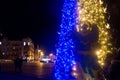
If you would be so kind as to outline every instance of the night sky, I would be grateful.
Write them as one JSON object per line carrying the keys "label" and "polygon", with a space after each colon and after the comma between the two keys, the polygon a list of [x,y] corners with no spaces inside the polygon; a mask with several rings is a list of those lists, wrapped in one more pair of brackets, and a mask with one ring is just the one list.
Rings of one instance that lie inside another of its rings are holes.
{"label": "night sky", "polygon": [[59,0],[2,0],[4,1],[0,1],[0,32],[2,32],[8,39],[13,40],[19,40],[23,38],[28,37],[32,38],[32,39],[36,46],[37,44],[39,45],[45,49],[51,50],[54,49],[55,43],[56,45],[57,37],[57,30],[58,30],[61,19],[61,10],[62,4],[63,2]]}
{"label": "night sky", "polygon": [[[16,39],[18,40],[27,37],[33,38],[32,39],[36,46],[37,44],[41,46],[49,51],[54,49],[54,47],[57,42],[58,34],[57,36],[57,31],[58,31],[61,20],[61,12],[63,1],[64,0],[4,0],[0,1],[0,32],[1,32],[9,39],[15,40]],[[120,23],[119,25],[120,13],[120,1],[118,0],[105,0],[108,6],[108,12],[109,12],[111,16],[109,22],[113,30],[113,37],[116,38],[117,42],[119,42],[119,40],[118,36],[115,36],[115,34],[119,34],[120,32],[120,27],[119,29]]]}

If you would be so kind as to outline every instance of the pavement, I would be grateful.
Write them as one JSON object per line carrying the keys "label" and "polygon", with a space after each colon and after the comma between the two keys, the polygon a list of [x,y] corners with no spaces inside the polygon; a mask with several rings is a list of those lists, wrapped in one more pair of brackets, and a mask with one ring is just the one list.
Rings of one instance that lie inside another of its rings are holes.
{"label": "pavement", "polygon": [[[14,63],[12,62],[2,62],[4,63],[0,63],[1,67],[2,72],[1,70],[0,75],[0,80],[54,80],[56,79],[53,79],[54,65],[53,63],[48,63],[38,62],[34,62],[30,63],[24,62],[22,68],[22,72],[15,72],[14,65]],[[72,76],[76,76],[78,80],[82,80],[81,78],[83,77],[81,76],[83,73],[81,68],[77,67],[79,69],[75,69],[75,71],[73,71],[71,77],[70,75],[70,80],[76,80],[75,77]]]}
{"label": "pavement", "polygon": [[6,73],[2,73],[0,77],[0,80],[45,80],[41,78],[42,79],[34,78],[36,77],[25,76],[20,74],[16,74]]}
{"label": "pavement", "polygon": [[32,76],[28,76],[19,74],[11,74],[5,73],[0,76],[0,80],[52,80],[54,79],[48,77],[44,78],[46,77],[42,78],[37,78]]}
{"label": "pavement", "polygon": [[[27,62],[23,63],[22,72],[15,72],[14,67],[14,66],[13,62],[3,62],[5,63],[1,63],[2,71],[0,74],[0,80],[55,80],[53,77],[54,64],[50,63],[42,63],[40,62],[26,63]],[[76,80],[74,79],[76,78],[73,79],[73,77],[71,77],[71,80]]]}
{"label": "pavement", "polygon": [[24,63],[22,72],[21,73],[19,72],[15,72],[14,70],[14,66],[12,62],[6,62],[8,63],[3,63],[1,64],[2,68],[2,72],[0,72],[0,80],[53,80],[52,75],[53,77],[53,73],[52,73],[54,65],[53,67],[54,64],[40,63],[41,62],[33,63]]}

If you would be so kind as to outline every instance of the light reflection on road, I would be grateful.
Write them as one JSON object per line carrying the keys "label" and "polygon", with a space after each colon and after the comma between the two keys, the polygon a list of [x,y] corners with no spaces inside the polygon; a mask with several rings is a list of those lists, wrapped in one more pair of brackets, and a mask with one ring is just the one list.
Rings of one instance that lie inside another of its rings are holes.
{"label": "light reflection on road", "polygon": [[[22,70],[22,74],[29,76],[34,76],[40,78],[38,77],[43,77],[47,75],[50,75],[48,76],[52,75],[53,67],[54,69],[54,64],[52,63],[47,63],[37,62],[33,62],[29,63],[25,62],[23,64]],[[1,63],[3,72],[15,73],[14,70],[14,63],[12,62],[7,62],[5,63]]]}

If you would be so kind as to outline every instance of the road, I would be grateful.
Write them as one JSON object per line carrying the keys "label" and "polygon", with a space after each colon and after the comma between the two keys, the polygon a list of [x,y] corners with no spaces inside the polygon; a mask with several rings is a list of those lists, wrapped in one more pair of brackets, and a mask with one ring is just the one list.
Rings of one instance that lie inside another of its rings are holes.
{"label": "road", "polygon": [[[22,68],[22,73],[16,73],[14,69],[14,65],[13,61],[3,61],[5,62],[0,62],[2,69],[3,74],[6,74],[2,76],[2,79],[0,77],[0,80],[50,80],[54,80],[53,77],[54,63],[50,63],[36,62],[24,62]],[[71,73],[72,75],[70,76],[71,80],[81,80],[84,78],[84,74],[81,67],[79,66],[81,65],[76,64],[74,69]],[[9,78],[6,78],[7,77]],[[75,78],[76,76],[76,79]]]}
{"label": "road", "polygon": [[[22,71],[21,75],[23,75],[27,77],[34,77],[39,79],[43,78],[46,79],[44,78],[49,78],[49,80],[50,80],[51,77],[52,79],[52,74],[54,66],[54,64],[52,63],[48,63],[36,62],[32,62],[30,63],[24,62],[22,67]],[[16,74],[14,70],[14,63],[11,61],[7,61],[9,62],[2,62],[1,65],[3,74],[4,73],[11,74],[15,75]]]}

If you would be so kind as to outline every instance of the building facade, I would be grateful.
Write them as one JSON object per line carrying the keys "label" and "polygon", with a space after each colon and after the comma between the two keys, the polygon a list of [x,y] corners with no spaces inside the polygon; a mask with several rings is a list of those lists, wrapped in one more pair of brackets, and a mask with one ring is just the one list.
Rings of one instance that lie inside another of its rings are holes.
{"label": "building facade", "polygon": [[34,60],[34,45],[31,39],[29,38],[25,38],[21,40],[8,40],[7,38],[3,38],[2,40],[1,38],[0,45],[0,58],[3,59],[13,59],[17,57],[23,57],[25,60],[25,58],[30,60]]}
{"label": "building facade", "polygon": [[41,60],[44,56],[45,54],[44,55],[44,50],[40,49],[38,45],[37,48],[36,47],[35,52],[34,59],[37,61]]}

